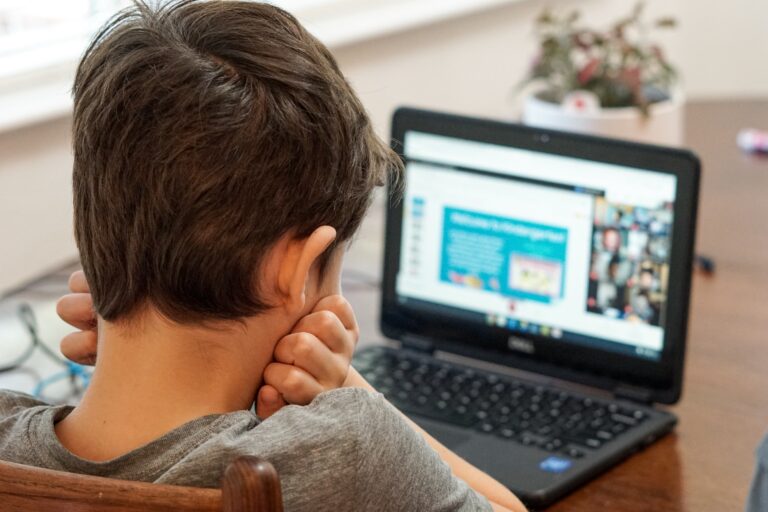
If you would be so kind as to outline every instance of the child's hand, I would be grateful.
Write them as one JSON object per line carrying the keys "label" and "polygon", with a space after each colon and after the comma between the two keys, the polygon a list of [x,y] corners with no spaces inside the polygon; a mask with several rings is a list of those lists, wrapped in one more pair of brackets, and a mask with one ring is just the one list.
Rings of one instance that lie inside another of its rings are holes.
{"label": "child's hand", "polygon": [[259,391],[257,402],[257,414],[264,419],[275,413],[287,403],[302,405],[308,404],[321,392],[343,386],[350,372],[350,363],[359,335],[359,330],[353,310],[345,298],[339,295],[333,295],[321,299],[311,313],[297,323],[292,332],[277,342],[274,353],[275,361],[267,366],[264,373],[264,384]]}
{"label": "child's hand", "polygon": [[57,302],[57,313],[63,321],[79,330],[66,336],[61,340],[60,349],[65,357],[77,363],[91,365],[95,363],[97,346],[96,317],[87,281],[82,271],[76,271],[70,277],[68,285],[71,293],[64,296]]}

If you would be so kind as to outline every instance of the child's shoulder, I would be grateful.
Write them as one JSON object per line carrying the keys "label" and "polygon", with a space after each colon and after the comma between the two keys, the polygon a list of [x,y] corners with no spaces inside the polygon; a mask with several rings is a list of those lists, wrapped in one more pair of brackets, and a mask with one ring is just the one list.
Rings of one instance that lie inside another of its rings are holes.
{"label": "child's shoulder", "polygon": [[52,406],[30,395],[14,391],[0,390],[0,459],[25,464],[40,464],[35,458],[34,448],[39,444],[36,440],[44,439],[47,424],[52,433],[52,426],[56,415],[65,413],[68,407],[64,406]]}
{"label": "child's shoulder", "polygon": [[205,481],[212,473],[207,470],[212,464],[223,468],[233,459],[242,455],[255,455],[270,461],[281,471],[291,467],[291,473],[300,467],[302,474],[327,474],[322,466],[332,459],[338,466],[345,465],[354,468],[359,457],[364,456],[365,447],[370,437],[375,435],[377,419],[388,414],[388,404],[380,394],[357,388],[340,388],[321,393],[307,406],[288,405],[264,421],[258,422],[252,414],[234,413],[221,418],[222,423],[211,425],[210,435],[202,436],[204,441],[184,457],[177,466],[162,479],[161,483],[201,486],[211,486],[216,483]]}
{"label": "child's shoulder", "polygon": [[[377,392],[358,387],[342,387],[320,393],[305,409],[313,412],[333,415],[344,412],[358,413],[369,408],[378,408],[383,407],[387,403],[382,394]],[[293,409],[302,409],[301,407],[289,406],[278,412],[289,411]]]}
{"label": "child's shoulder", "polygon": [[243,455],[257,456],[273,463],[280,476],[286,508],[293,510],[318,510],[317,503],[323,503],[322,510],[353,510],[357,502],[361,486],[373,489],[378,485],[389,485],[389,478],[363,473],[363,466],[374,461],[388,451],[387,447],[415,434],[381,394],[358,388],[341,388],[321,393],[307,406],[288,405],[264,421],[258,422],[251,413],[240,412],[220,417],[218,425],[211,425],[211,433],[159,479],[157,483],[211,487],[218,485],[221,473],[232,460]]}
{"label": "child's shoulder", "polygon": [[325,442],[326,438],[332,436],[339,442],[360,444],[362,439],[369,437],[392,422],[398,423],[402,420],[380,393],[360,388],[349,387],[335,389],[321,393],[307,406],[287,406],[260,424],[255,434],[259,436],[278,437],[296,435],[301,437],[304,443]]}
{"label": "child's shoulder", "polygon": [[348,387],[335,389],[321,393],[307,406],[290,405],[286,406],[265,420],[231,425],[230,435],[248,450],[266,450],[282,456],[292,453],[298,446],[308,450],[314,445],[326,445],[329,439],[334,439],[335,451],[340,451],[345,443],[359,444],[361,434],[370,433],[368,423],[375,422],[378,417],[389,415],[391,407],[381,394],[364,389]]}
{"label": "child's shoulder", "polygon": [[30,395],[16,391],[0,389],[0,420],[20,413],[30,408],[42,406],[50,405]]}

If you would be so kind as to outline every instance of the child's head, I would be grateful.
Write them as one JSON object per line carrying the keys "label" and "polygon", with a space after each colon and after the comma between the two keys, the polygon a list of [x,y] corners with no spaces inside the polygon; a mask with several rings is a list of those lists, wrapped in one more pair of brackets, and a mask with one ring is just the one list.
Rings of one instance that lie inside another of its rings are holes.
{"label": "child's head", "polygon": [[97,312],[108,321],[122,320],[148,305],[175,322],[237,319],[257,314],[269,308],[270,282],[265,283],[264,270],[273,248],[304,240],[322,226],[335,227],[336,238],[312,264],[312,272],[319,275],[327,265],[338,270],[338,250],[360,225],[374,188],[401,164],[395,154],[375,135],[365,111],[325,46],[305,31],[292,16],[275,7],[259,3],[181,1],[154,8],[141,3],[115,17],[96,38],[79,64],[74,89],[74,183],[75,234]]}

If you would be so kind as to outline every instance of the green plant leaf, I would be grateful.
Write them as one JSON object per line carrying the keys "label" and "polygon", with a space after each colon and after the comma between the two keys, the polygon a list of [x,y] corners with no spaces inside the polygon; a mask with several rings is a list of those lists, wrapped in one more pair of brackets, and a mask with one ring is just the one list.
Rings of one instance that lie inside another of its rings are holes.
{"label": "green plant leaf", "polygon": [[536,23],[540,25],[546,25],[550,24],[554,22],[554,18],[552,12],[549,8],[545,8],[539,15],[536,20]]}
{"label": "green plant leaf", "polygon": [[528,77],[521,83],[526,84],[536,81],[546,84],[546,96],[554,101],[561,101],[565,95],[577,89],[589,90],[597,95],[603,108],[635,106],[645,112],[649,112],[650,101],[643,92],[649,88],[661,91],[670,91],[677,78],[676,70],[668,62],[660,47],[646,40],[648,28],[670,28],[675,26],[674,18],[660,18],[650,25],[643,22],[645,1],[638,1],[629,15],[619,19],[605,30],[595,29],[575,24],[581,19],[578,10],[559,15],[550,9],[544,9],[536,20],[539,45],[539,57],[532,63]]}
{"label": "green plant leaf", "polygon": [[670,17],[666,17],[662,18],[656,19],[655,26],[659,28],[676,28],[678,24],[677,19]]}

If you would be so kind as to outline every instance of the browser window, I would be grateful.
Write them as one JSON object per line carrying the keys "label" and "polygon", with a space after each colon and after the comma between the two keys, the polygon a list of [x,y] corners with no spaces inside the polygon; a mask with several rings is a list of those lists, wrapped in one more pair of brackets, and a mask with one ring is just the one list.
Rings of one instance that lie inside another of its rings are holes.
{"label": "browser window", "polygon": [[397,284],[398,301],[414,308],[440,308],[442,314],[457,315],[507,329],[512,333],[527,333],[658,360],[663,347],[671,236],[676,177],[657,172],[417,132],[407,132],[403,150],[407,161],[400,262]]}

